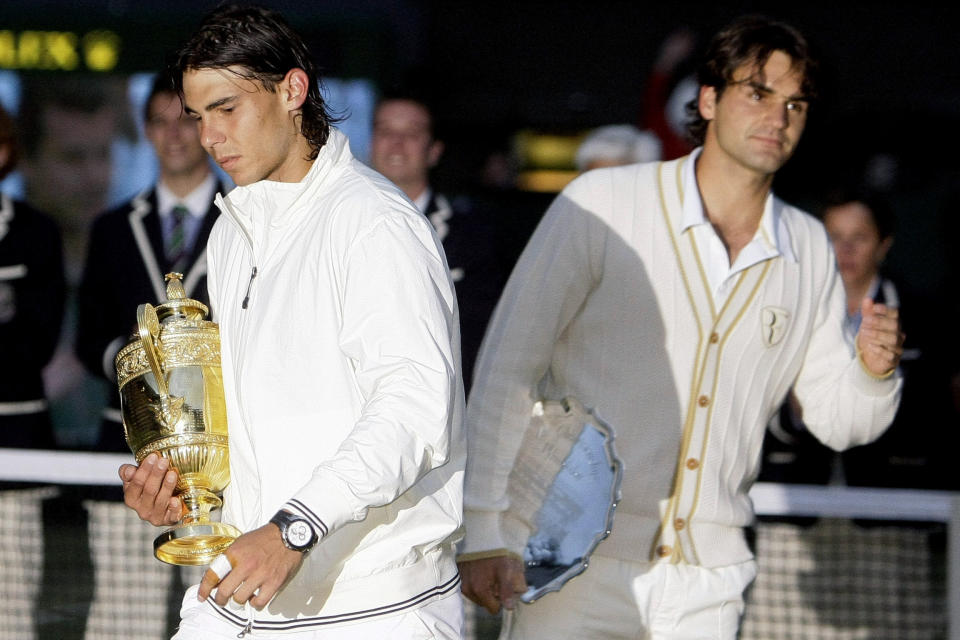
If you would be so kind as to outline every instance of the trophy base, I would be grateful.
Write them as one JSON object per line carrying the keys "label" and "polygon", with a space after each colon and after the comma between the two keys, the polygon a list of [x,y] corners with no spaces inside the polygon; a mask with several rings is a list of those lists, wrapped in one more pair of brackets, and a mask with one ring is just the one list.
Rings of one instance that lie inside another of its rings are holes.
{"label": "trophy base", "polygon": [[231,525],[218,522],[212,522],[201,524],[192,524],[175,527],[166,531],[154,540],[154,551],[156,558],[169,564],[185,566],[198,566],[208,564],[225,550],[241,535],[239,530]]}

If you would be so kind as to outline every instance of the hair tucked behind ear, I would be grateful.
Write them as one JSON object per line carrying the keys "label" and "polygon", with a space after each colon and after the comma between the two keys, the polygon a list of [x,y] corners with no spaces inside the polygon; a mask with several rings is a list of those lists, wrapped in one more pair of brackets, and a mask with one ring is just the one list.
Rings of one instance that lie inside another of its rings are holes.
{"label": "hair tucked behind ear", "polygon": [[330,114],[321,94],[319,75],[304,41],[278,13],[261,7],[230,5],[215,10],[205,17],[198,30],[177,53],[172,68],[177,90],[182,93],[182,76],[185,71],[205,69],[230,69],[242,77],[259,82],[266,90],[273,92],[291,69],[302,69],[308,76],[307,95],[300,114],[300,130],[312,149],[309,159],[314,159],[327,140],[331,124],[337,121]]}

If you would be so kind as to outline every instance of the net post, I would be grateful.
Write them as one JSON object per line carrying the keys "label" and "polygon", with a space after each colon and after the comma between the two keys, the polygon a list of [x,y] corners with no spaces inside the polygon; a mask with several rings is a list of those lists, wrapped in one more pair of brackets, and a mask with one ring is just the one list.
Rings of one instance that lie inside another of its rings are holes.
{"label": "net post", "polygon": [[948,541],[947,555],[948,559],[947,574],[947,592],[948,638],[952,640],[960,640],[960,494],[953,494],[951,498],[951,511],[947,529]]}

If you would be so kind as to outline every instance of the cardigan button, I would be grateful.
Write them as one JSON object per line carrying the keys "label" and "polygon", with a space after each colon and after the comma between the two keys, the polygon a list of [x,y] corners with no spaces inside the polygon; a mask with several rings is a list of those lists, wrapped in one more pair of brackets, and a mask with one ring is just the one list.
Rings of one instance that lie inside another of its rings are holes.
{"label": "cardigan button", "polygon": [[717,332],[712,332],[709,338],[710,343],[716,344],[719,340],[719,336]]}
{"label": "cardigan button", "polygon": [[658,557],[662,558],[669,557],[673,551],[671,547],[667,545],[661,545],[656,548],[655,552]]}
{"label": "cardigan button", "polygon": [[699,461],[694,458],[689,458],[686,462],[687,468],[691,470],[696,470],[700,465]]}
{"label": "cardigan button", "polygon": [[698,399],[698,403],[700,407],[704,407],[708,406],[709,402],[709,397],[706,395],[701,395]]}
{"label": "cardigan button", "polygon": [[681,530],[685,528],[686,524],[685,520],[682,518],[676,518],[674,522],[674,526],[676,530]]}

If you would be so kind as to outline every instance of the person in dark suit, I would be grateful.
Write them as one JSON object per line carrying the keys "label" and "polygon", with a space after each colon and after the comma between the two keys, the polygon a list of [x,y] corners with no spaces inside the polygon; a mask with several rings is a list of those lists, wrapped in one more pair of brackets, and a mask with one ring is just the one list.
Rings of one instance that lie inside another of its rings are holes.
{"label": "person in dark suit", "polygon": [[[43,367],[51,358],[58,340],[64,307],[65,289],[61,236],[55,222],[26,203],[0,193],[0,362],[4,362],[0,369],[0,447],[54,448],[54,437],[41,375]],[[12,120],[0,107],[0,180],[16,166],[18,152]]]}
{"label": "person in dark suit", "polygon": [[[145,130],[158,159],[159,179],[153,188],[136,196],[130,201],[97,217],[92,228],[87,258],[79,293],[78,329],[75,347],[78,357],[90,371],[115,383],[114,356],[129,341],[134,328],[137,305],[148,302],[154,304],[166,300],[164,275],[174,271],[183,274],[183,284],[189,297],[206,303],[206,242],[218,213],[213,201],[216,193],[224,190],[211,170],[207,156],[200,143],[197,125],[185,113],[168,75],[159,74],[153,84],[145,108]],[[96,449],[103,451],[127,451],[119,410],[119,394],[112,393],[112,405],[106,408]]]}
{"label": "person in dark suit", "polygon": [[462,368],[465,388],[469,392],[474,362],[489,319],[498,298],[505,274],[497,259],[493,223],[467,197],[449,198],[431,187],[429,172],[439,161],[445,145],[436,135],[434,115],[426,100],[415,94],[398,91],[383,96],[375,109],[371,145],[371,166],[396,184],[430,221],[442,243],[456,291],[460,311],[462,356]]}

